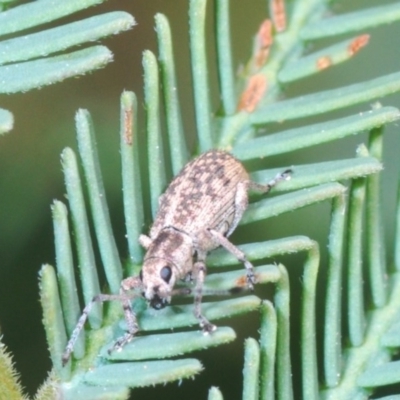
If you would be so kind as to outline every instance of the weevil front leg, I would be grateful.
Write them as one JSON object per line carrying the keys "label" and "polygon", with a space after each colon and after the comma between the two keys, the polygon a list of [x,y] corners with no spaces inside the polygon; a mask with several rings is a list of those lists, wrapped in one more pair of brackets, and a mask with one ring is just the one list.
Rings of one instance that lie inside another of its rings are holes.
{"label": "weevil front leg", "polygon": [[142,233],[139,237],[139,242],[143,248],[148,249],[152,242],[152,239],[149,237],[143,234]]}
{"label": "weevil front leg", "polygon": [[131,302],[131,297],[128,296],[128,292],[137,288],[141,287],[141,281],[139,277],[131,277],[124,279],[121,283],[121,290],[120,288],[121,297],[120,301],[121,301],[127,326],[127,330],[125,334],[117,339],[113,346],[108,350],[109,355],[113,350],[121,350],[135,335],[139,329],[136,316],[132,309]]}
{"label": "weevil front leg", "polygon": [[121,299],[121,295],[100,294],[95,296],[94,296],[92,300],[85,307],[77,323],[77,324],[72,333],[70,339],[62,356],[62,365],[65,366],[69,359],[79,335],[82,330],[90,312],[95,303],[101,303],[107,301],[115,301],[113,300],[120,301]]}
{"label": "weevil front leg", "polygon": [[211,333],[216,330],[216,326],[210,323],[206,317],[202,313],[201,304],[203,292],[204,281],[206,274],[206,267],[203,256],[194,263],[193,270],[193,275],[196,282],[194,293],[194,314],[196,318],[199,322],[200,326],[205,334]]}
{"label": "weevil front leg", "polygon": [[137,321],[130,304],[130,300],[136,295],[126,293],[130,290],[137,288],[141,286],[141,280],[137,277],[131,277],[122,281],[119,294],[101,294],[97,295],[86,305],[78,322],[71,335],[70,339],[62,356],[62,365],[65,366],[70,357],[76,342],[83,327],[94,304],[109,301],[120,301],[122,304],[127,325],[127,333],[118,340],[111,350],[111,351],[116,348],[120,348],[135,335],[138,329]]}

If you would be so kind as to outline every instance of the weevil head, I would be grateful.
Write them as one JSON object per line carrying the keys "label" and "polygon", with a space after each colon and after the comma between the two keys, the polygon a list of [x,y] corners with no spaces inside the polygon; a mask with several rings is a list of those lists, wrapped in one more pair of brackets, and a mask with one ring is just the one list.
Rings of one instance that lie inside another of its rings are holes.
{"label": "weevil head", "polygon": [[168,261],[161,258],[150,258],[145,261],[140,276],[144,289],[143,294],[147,301],[149,302],[150,306],[156,309],[161,309],[171,302],[171,293],[176,281],[176,279],[173,266]]}
{"label": "weevil head", "polygon": [[172,228],[164,228],[151,243],[147,250],[144,261],[140,277],[142,281],[143,294],[153,308],[160,309],[170,303],[172,294],[176,281],[184,278],[193,268],[193,245],[191,240],[187,235]]}

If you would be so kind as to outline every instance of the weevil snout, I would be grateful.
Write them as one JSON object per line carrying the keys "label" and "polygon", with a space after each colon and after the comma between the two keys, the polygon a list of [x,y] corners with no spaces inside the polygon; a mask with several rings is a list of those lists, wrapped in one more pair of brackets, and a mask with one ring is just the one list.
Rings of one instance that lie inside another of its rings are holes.
{"label": "weevil snout", "polygon": [[159,309],[163,308],[170,303],[171,297],[171,293],[175,283],[175,277],[173,272],[173,268],[169,265],[167,261],[160,258],[150,258],[145,261],[140,275],[143,287],[143,295],[149,303],[152,308]]}
{"label": "weevil snout", "polygon": [[168,303],[169,305],[169,301],[168,301],[164,298],[159,297],[156,293],[151,300],[149,302],[150,306],[153,308],[158,310],[164,308]]}

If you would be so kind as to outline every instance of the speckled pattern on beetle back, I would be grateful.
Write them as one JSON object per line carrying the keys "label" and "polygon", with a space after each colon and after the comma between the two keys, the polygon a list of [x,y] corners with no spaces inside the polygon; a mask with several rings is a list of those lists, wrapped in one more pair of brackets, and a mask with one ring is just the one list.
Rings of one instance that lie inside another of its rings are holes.
{"label": "speckled pattern on beetle back", "polygon": [[[97,302],[118,300],[122,303],[127,327],[126,333],[117,339],[110,351],[121,348],[134,337],[139,328],[136,315],[131,306],[131,298],[142,295],[153,308],[160,309],[167,305],[174,294],[194,292],[194,314],[204,333],[209,333],[217,329],[202,313],[201,304],[206,268],[205,264],[207,253],[220,245],[245,265],[248,287],[252,289],[257,280],[251,263],[240,249],[230,242],[228,238],[236,227],[247,207],[249,190],[266,193],[279,182],[290,178],[290,170],[285,171],[265,184],[259,184],[251,181],[249,175],[240,162],[227,152],[216,150],[210,150],[187,164],[183,169],[172,181],[159,201],[159,209],[149,235],[141,235],[139,241],[146,250],[140,275],[126,278],[121,283],[120,294],[99,294],[86,306],[72,334],[62,358],[63,366],[68,360],[73,350],[74,345],[93,305]],[[195,283],[194,289],[174,289],[176,282],[189,277]],[[130,291],[137,291],[132,296]]]}
{"label": "speckled pattern on beetle back", "polygon": [[[238,183],[249,181],[249,175],[240,162],[227,152],[216,150],[210,150],[187,164],[179,174],[175,177],[161,197],[159,203],[159,210],[149,236],[154,239],[164,227],[173,227],[192,236],[197,236],[203,229],[214,229],[225,235],[230,229],[236,210],[235,199]],[[196,239],[203,251],[208,251],[219,245],[206,240],[207,244],[199,238]]]}
{"label": "speckled pattern on beetle back", "polygon": [[259,184],[250,180],[249,175],[241,163],[230,154],[220,150],[210,150],[187,164],[183,169],[172,181],[159,201],[159,209],[152,227],[149,236],[141,235],[140,242],[147,249],[139,278],[141,283],[136,283],[135,278],[126,278],[124,290],[141,285],[144,296],[153,308],[162,308],[171,301],[175,284],[180,280],[190,278],[194,281],[194,313],[204,332],[211,332],[216,328],[204,316],[201,311],[201,303],[204,281],[206,274],[206,258],[209,251],[221,246],[237,258],[246,268],[247,282],[249,289],[253,289],[256,279],[253,266],[244,253],[227,239],[238,224],[248,204],[248,190],[266,193],[279,182],[290,178],[290,169],[265,184]]}

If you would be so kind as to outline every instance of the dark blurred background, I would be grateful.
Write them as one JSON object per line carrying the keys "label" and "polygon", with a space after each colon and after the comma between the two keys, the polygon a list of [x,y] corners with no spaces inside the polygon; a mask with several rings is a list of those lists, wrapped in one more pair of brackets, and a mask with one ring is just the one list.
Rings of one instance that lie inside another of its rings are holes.
{"label": "dark blurred background", "polygon": [[[156,37],[153,17],[157,12],[164,13],[171,23],[184,125],[191,150],[195,149],[195,132],[188,45],[188,1],[182,0],[110,0],[104,4],[62,19],[59,24],[112,10],[125,10],[135,17],[137,24],[132,30],[107,39],[103,42],[114,52],[115,60],[105,68],[88,75],[28,93],[2,96],[0,105],[15,114],[15,129],[0,139],[0,324],[3,340],[13,355],[17,370],[21,373],[23,384],[31,395],[44,380],[51,366],[46,345],[38,293],[38,272],[42,264],[55,262],[50,206],[53,199],[66,200],[60,163],[60,152],[67,146],[76,149],[74,114],[79,107],[90,110],[95,124],[103,175],[114,228],[122,258],[126,256],[122,208],[119,148],[119,97],[124,89],[136,91],[140,112],[140,140],[142,151],[145,141],[143,125],[143,74],[141,60],[143,50],[149,49],[157,53]],[[210,386],[214,385],[220,387],[227,399],[241,399],[241,374],[243,362],[243,338],[250,336],[257,337],[257,314],[227,322],[238,330],[236,343],[193,355],[202,361],[207,370],[194,380],[170,383],[164,387],[137,390],[137,398],[152,399],[161,394],[164,399],[179,398],[204,399]],[[399,48],[400,24],[394,24],[368,31],[372,35],[368,46],[348,62],[288,86],[285,96],[289,97],[362,81],[400,70]],[[239,229],[234,238],[235,242],[256,240],[302,234],[318,240],[325,249],[330,209],[330,204],[319,204],[303,210]],[[253,0],[249,2],[232,1],[232,39],[236,68],[248,61],[252,47],[252,38],[267,13],[267,0]],[[383,189],[387,242],[392,249],[393,221],[399,166],[399,151],[398,124],[393,124],[386,129],[385,146],[385,170],[383,178]],[[321,146],[262,161],[264,168],[353,157],[358,144],[366,141],[366,134]],[[375,0],[336,1],[332,9],[338,14],[358,8],[389,3]],[[210,60],[213,103],[214,111],[219,107],[218,89],[213,55]],[[208,29],[210,54],[214,55],[213,18],[213,2],[209,1]],[[330,114],[329,119],[370,109],[369,103]],[[312,120],[302,120],[270,127],[271,131],[307,124]],[[382,104],[400,106],[400,98],[398,94],[383,99]],[[300,263],[302,256],[283,259],[289,270]],[[308,45],[308,52],[317,49],[327,40]],[[151,220],[146,215],[146,229]]]}

